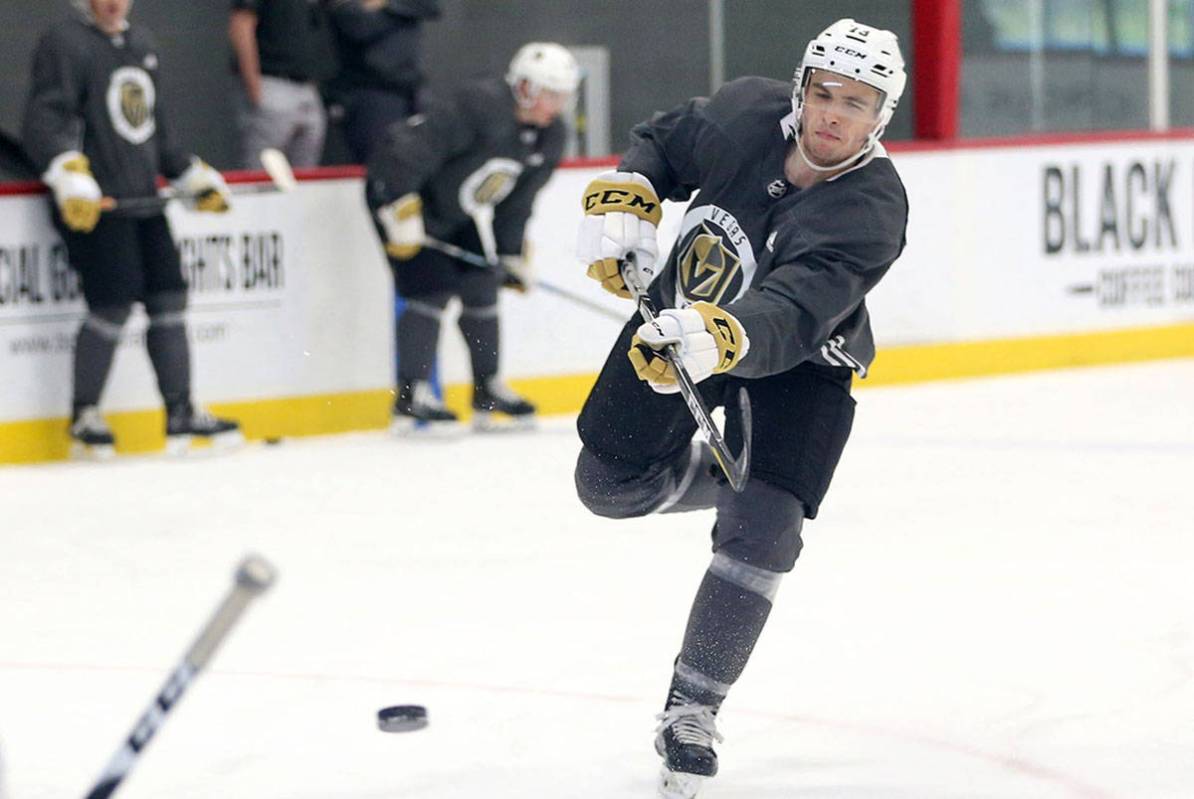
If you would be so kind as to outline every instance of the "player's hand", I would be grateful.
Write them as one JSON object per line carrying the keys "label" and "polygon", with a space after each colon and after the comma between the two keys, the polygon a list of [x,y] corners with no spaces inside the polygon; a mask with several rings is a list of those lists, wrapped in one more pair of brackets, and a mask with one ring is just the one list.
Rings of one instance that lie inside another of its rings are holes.
{"label": "player's hand", "polygon": [[56,156],[42,178],[51,189],[63,221],[70,230],[83,233],[90,233],[100,220],[102,193],[90,170],[89,159],[78,151],[69,151]]}
{"label": "player's hand", "polygon": [[498,257],[503,269],[503,287],[510,288],[524,294],[528,293],[535,285],[534,269],[533,262],[529,259],[521,255],[507,255]]}
{"label": "player's hand", "polygon": [[[639,173],[613,171],[601,174],[586,187],[583,196],[584,217],[578,234],[577,255],[588,267],[587,275],[600,282],[603,288],[621,297],[632,298],[634,291],[644,291],[655,276],[658,251],[656,230],[662,216],[661,202],[649,180]],[[620,262],[631,251],[635,254],[633,265],[628,265],[625,277],[620,269]],[[637,285],[627,286],[626,279]]]}
{"label": "player's hand", "polygon": [[679,391],[674,369],[661,352],[673,344],[681,362],[696,383],[714,374],[726,372],[734,368],[749,351],[749,340],[740,322],[726,310],[707,302],[699,302],[686,309],[666,309],[660,312],[655,322],[642,324],[636,331],[628,355],[638,377],[658,393],[669,394]]}
{"label": "player's hand", "polygon": [[190,166],[177,178],[173,181],[173,185],[179,193],[195,210],[203,212],[222,213],[227,212],[230,207],[231,196],[228,186],[220,172],[196,157],[192,157]]}
{"label": "player's hand", "polygon": [[404,261],[413,258],[422,247],[425,237],[421,198],[418,194],[408,193],[394,201],[377,209],[376,216],[386,235],[385,251],[390,257]]}

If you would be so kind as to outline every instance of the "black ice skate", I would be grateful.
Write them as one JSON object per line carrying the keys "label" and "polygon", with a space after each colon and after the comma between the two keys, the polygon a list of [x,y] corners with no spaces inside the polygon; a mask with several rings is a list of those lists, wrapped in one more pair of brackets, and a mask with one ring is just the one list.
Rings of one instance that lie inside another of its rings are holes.
{"label": "black ice skate", "polygon": [[658,795],[663,799],[694,799],[704,779],[716,775],[718,768],[717,756],[712,747],[714,742],[723,740],[716,728],[717,707],[695,703],[674,689],[669,697],[667,709],[656,717],[660,720],[655,741],[656,751],[665,759],[660,775]]}
{"label": "black ice skate", "polygon": [[474,411],[473,424],[478,431],[492,431],[506,429],[528,429],[534,426],[535,406],[515,393],[496,377],[491,377],[483,381],[475,383],[474,388],[472,406]]}
{"label": "black ice skate", "polygon": [[86,406],[74,412],[69,432],[72,456],[78,458],[102,460],[110,459],[115,456],[114,437],[96,406]]}
{"label": "black ice skate", "polygon": [[437,397],[428,382],[420,380],[408,381],[404,380],[399,382],[398,393],[393,410],[391,432],[398,434],[417,432],[441,433],[455,430],[458,417],[444,405],[441,399]]}
{"label": "black ice skate", "polygon": [[198,408],[187,402],[167,408],[166,449],[168,454],[179,455],[189,451],[194,440],[210,444],[213,449],[226,450],[243,443],[243,437],[238,422],[217,417],[202,408]]}

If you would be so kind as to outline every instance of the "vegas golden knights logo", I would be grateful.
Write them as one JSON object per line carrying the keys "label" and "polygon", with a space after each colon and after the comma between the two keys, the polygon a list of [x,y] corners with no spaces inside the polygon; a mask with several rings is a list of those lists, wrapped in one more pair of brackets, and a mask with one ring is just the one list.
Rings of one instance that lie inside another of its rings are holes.
{"label": "vegas golden knights logo", "polygon": [[679,257],[680,281],[684,293],[690,301],[703,301],[719,304],[740,270],[741,259],[725,245],[722,238],[706,223],[702,223],[694,235],[690,234],[690,239]]}
{"label": "vegas golden knights logo", "polygon": [[120,104],[123,115],[128,124],[134,128],[140,127],[148,120],[149,110],[143,87],[133,82],[127,82],[120,86]]}
{"label": "vegas golden knights logo", "polygon": [[733,213],[716,205],[703,205],[688,210],[685,214],[669,262],[669,269],[674,268],[674,306],[683,307],[701,301],[722,305],[740,298],[754,280],[758,265],[751,241]]}
{"label": "vegas golden knights logo", "polygon": [[125,66],[115,70],[111,75],[106,96],[106,105],[113,128],[119,136],[134,144],[142,144],[152,137],[156,129],[154,109],[156,99],[155,88],[150,74],[140,67]]}
{"label": "vegas golden knights logo", "polygon": [[475,191],[473,197],[476,203],[483,205],[493,205],[505,198],[513,187],[515,179],[512,175],[502,172],[495,172],[485,177]]}
{"label": "vegas golden knights logo", "polygon": [[458,199],[461,209],[471,217],[481,209],[490,208],[499,204],[513,191],[524,168],[522,163],[508,158],[496,157],[488,160],[465,178],[458,189]]}

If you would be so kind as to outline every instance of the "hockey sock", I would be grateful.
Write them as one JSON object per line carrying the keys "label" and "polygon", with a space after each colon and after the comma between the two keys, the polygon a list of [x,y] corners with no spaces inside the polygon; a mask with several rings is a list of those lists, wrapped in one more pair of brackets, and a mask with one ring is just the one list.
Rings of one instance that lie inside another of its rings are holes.
{"label": "hockey sock", "polygon": [[674,488],[655,512],[662,513],[675,513],[712,508],[716,503],[722,482],[718,478],[720,471],[716,468],[711,448],[702,441],[694,439],[686,456],[676,464]]}
{"label": "hockey sock", "polygon": [[435,361],[440,324],[448,296],[433,295],[416,299],[406,299],[405,306],[396,324],[399,379],[409,381],[429,379]]}
{"label": "hockey sock", "polygon": [[98,404],[105,383],[108,376],[123,327],[131,310],[126,307],[97,309],[91,310],[77,333],[73,364],[73,409],[76,414],[81,408]]}
{"label": "hockey sock", "polygon": [[458,321],[458,325],[468,345],[475,382],[479,384],[497,374],[499,361],[499,334],[498,305],[479,307],[464,307]]}
{"label": "hockey sock", "polygon": [[702,581],[693,604],[676,669],[676,675],[701,695],[714,694],[723,696],[742,673],[769,615],[782,574],[749,565],[719,552],[714,557]]}
{"label": "hockey sock", "polygon": [[152,296],[146,300],[146,309],[149,315],[149,325],[146,338],[147,349],[157,380],[159,390],[168,409],[189,403],[191,384],[190,350],[186,327],[186,296],[184,292],[171,292]]}

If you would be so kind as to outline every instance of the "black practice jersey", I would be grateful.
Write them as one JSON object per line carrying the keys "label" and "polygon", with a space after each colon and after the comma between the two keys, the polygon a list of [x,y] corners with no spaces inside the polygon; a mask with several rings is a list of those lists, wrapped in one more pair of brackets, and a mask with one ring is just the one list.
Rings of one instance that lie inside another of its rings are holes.
{"label": "black practice jersey", "polygon": [[25,148],[41,172],[56,155],[78,149],[90,158],[92,172],[104,193],[117,198],[154,195],[158,173],[174,179],[188,167],[190,157],[175,146],[161,109],[157,45],[146,29],[132,25],[116,36],[107,35],[88,22],[76,19],[55,26],[41,38],[34,55],[32,82],[24,119],[23,136]]}
{"label": "black practice jersey", "polygon": [[536,193],[542,188],[561,159],[565,141],[565,125],[558,119],[548,128],[520,125],[515,116],[515,100],[509,86],[499,78],[465,84],[448,97],[428,99],[420,113],[391,127],[368,167],[368,194],[373,208],[413,192],[423,197],[426,232],[434,238],[449,239],[465,225],[473,225],[473,217],[487,206],[493,208],[496,246],[498,254],[521,254],[523,238]]}
{"label": "black practice jersey", "polygon": [[675,308],[703,300],[724,306],[741,321],[751,342],[750,351],[733,371],[734,376],[755,378],[783,372],[808,359],[824,365],[848,366],[864,377],[875,352],[864,296],[875,286],[903,250],[908,207],[903,185],[881,145],[848,172],[800,191],[785,180],[784,162],[792,143],[794,123],[790,104],[791,84],[761,78],[744,78],[727,84],[711,98],[699,98],[632,129],[632,145],[619,168],[647,176],[663,199],[686,201],[699,189],[684,218],[680,235],[651,291],[659,302]]}

